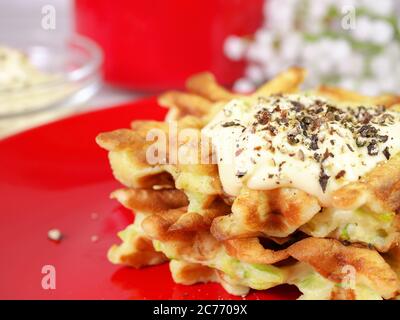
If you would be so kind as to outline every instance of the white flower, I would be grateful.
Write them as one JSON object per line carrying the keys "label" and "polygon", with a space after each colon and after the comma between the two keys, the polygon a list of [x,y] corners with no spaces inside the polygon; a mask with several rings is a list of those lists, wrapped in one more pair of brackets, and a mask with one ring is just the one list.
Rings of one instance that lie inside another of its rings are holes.
{"label": "white flower", "polygon": [[329,75],[329,74],[334,72],[335,70],[335,66],[333,61],[329,59],[318,59],[315,63],[317,70],[321,75]]}
{"label": "white flower", "polygon": [[359,5],[358,1],[361,1],[359,0],[338,0],[334,2],[336,6],[339,10],[341,13],[341,9],[344,7],[357,7]]}
{"label": "white flower", "polygon": [[375,76],[380,77],[385,76],[391,73],[392,71],[392,62],[389,58],[388,60],[387,54],[381,54],[377,56],[371,61],[371,70]]}
{"label": "white flower", "polygon": [[270,46],[268,45],[272,45],[274,41],[274,36],[272,31],[267,29],[266,29],[262,28],[264,29],[259,29],[255,34],[255,41],[256,43],[260,43]]}
{"label": "white flower", "polygon": [[305,43],[300,54],[301,60],[305,62],[306,64],[309,60],[312,63],[316,60],[319,54],[316,49],[316,43]]}
{"label": "white flower", "polygon": [[272,45],[267,45],[260,43],[256,42],[249,47],[246,53],[246,57],[249,61],[261,64],[263,64],[270,59],[276,55],[276,53]]}
{"label": "white flower", "polygon": [[340,62],[341,62],[347,58],[351,53],[352,48],[351,47],[349,43],[345,40],[339,39],[340,40],[336,40],[331,44],[331,48],[332,57],[335,61]]}
{"label": "white flower", "polygon": [[361,41],[369,41],[371,36],[374,32],[374,25],[373,21],[369,18],[364,16],[360,17],[357,17],[356,24],[356,28],[352,29],[352,33],[355,39]]}
{"label": "white flower", "polygon": [[234,91],[240,93],[249,93],[255,90],[255,87],[253,83],[252,83],[248,80],[244,78],[240,78],[242,79],[237,80],[234,85],[233,88]]}
{"label": "white flower", "polygon": [[378,95],[380,90],[379,88],[379,84],[376,80],[366,79],[361,81],[360,81],[359,85],[359,89],[358,89],[360,93],[371,96]]}
{"label": "white flower", "polygon": [[237,36],[229,36],[226,40],[224,44],[224,52],[227,57],[234,61],[237,61],[243,59],[244,55],[247,45],[245,41],[241,38]]}
{"label": "white flower", "polygon": [[394,42],[384,48],[386,49],[371,61],[371,70],[375,77],[379,79],[382,91],[383,92],[400,92],[400,45]]}
{"label": "white flower", "polygon": [[335,54],[334,50],[335,40],[334,40],[324,38],[319,41],[313,44],[313,52],[311,61],[310,57],[304,56],[309,64],[315,64],[315,70],[320,74],[327,74],[335,71]]}
{"label": "white flower", "polygon": [[370,40],[374,43],[378,44],[383,45],[387,44],[393,39],[394,33],[393,27],[388,23],[384,21],[378,20],[373,23],[373,32],[371,32],[370,36]]}
{"label": "white flower", "polygon": [[300,55],[303,43],[303,38],[300,34],[296,32],[293,32],[283,37],[282,36],[281,42],[280,55],[281,55],[283,59],[290,61],[296,61]]}
{"label": "white flower", "polygon": [[347,78],[344,78],[338,83],[339,87],[344,88],[342,89],[353,90],[355,88],[356,82],[353,78],[345,77]]}
{"label": "white flower", "polygon": [[[400,11],[400,1],[385,0],[266,0],[264,7],[264,26],[258,30],[252,43],[236,41],[235,37],[226,42],[225,51],[232,60],[246,59],[248,63],[244,77],[237,82],[235,88],[242,92],[248,92],[254,90],[255,86],[293,65],[299,65],[305,67],[308,71],[308,76],[305,83],[306,87],[313,87],[321,83],[325,79],[335,75],[339,77],[337,85],[354,90],[359,90],[366,94],[373,95],[383,91],[387,92],[400,91],[400,42],[394,38],[395,28],[383,18],[394,15],[395,11],[395,5],[399,5]],[[360,15],[356,16],[355,28],[344,30],[340,28],[345,7],[350,8],[362,8],[373,14],[379,16],[373,18],[368,15]],[[357,41],[365,44],[372,43],[377,45],[383,50],[378,55],[368,56],[357,49],[346,39],[347,35]],[[317,41],[309,42],[303,38],[305,32],[318,35],[327,28],[338,34],[338,39],[322,38]],[[325,18],[331,7],[335,7],[341,15],[327,25]],[[371,70],[371,76],[364,71]],[[276,42],[280,44],[277,49]],[[398,22],[400,28],[400,18]]]}
{"label": "white flower", "polygon": [[385,16],[392,14],[394,10],[394,4],[393,0],[378,0],[380,1],[374,0],[361,0],[360,6],[366,7],[367,10],[373,13],[378,15]]}
{"label": "white flower", "polygon": [[331,1],[324,0],[322,0],[317,1],[311,1],[309,2],[308,13],[308,19],[313,21],[316,22],[322,20],[325,16],[328,11],[330,6],[331,6]]}
{"label": "white flower", "polygon": [[302,87],[307,88],[315,88],[321,85],[321,81],[320,76],[317,72],[310,68],[307,68],[308,72],[308,74],[306,78]]}
{"label": "white flower", "polygon": [[305,19],[307,20],[303,21],[303,28],[305,32],[312,34],[319,34],[324,31],[324,22],[322,21],[314,21],[310,19]]}
{"label": "white flower", "polygon": [[[397,23],[394,25],[396,25],[395,28],[397,25],[397,30],[400,31],[400,19],[397,14]],[[399,12],[400,14],[400,2],[398,3],[397,12]]]}
{"label": "white flower", "polygon": [[365,61],[364,56],[356,52],[352,52],[349,56],[342,60],[342,63],[341,63],[337,65],[337,69],[336,71],[343,76],[346,77],[350,76],[351,77],[360,77],[362,74],[364,70],[365,66]]}
{"label": "white flower", "polygon": [[253,83],[258,83],[258,84],[262,83],[264,79],[264,75],[263,71],[262,66],[254,64],[250,64],[247,68],[246,66],[245,74],[246,78],[250,80]]}
{"label": "white flower", "polygon": [[395,74],[390,73],[379,79],[380,94],[381,93],[398,93],[400,88],[400,78]]}
{"label": "white flower", "polygon": [[275,76],[279,73],[287,69],[292,66],[293,66],[293,63],[287,61],[278,55],[276,55],[269,59],[263,70],[267,80]]}
{"label": "white flower", "polygon": [[393,42],[386,46],[385,47],[385,54],[391,59],[395,62],[400,62],[400,43],[398,42]]}
{"label": "white flower", "polygon": [[264,15],[267,21],[267,26],[272,29],[278,31],[285,31],[292,30],[294,25],[295,17],[295,10],[296,4],[299,0],[269,0],[264,8]]}

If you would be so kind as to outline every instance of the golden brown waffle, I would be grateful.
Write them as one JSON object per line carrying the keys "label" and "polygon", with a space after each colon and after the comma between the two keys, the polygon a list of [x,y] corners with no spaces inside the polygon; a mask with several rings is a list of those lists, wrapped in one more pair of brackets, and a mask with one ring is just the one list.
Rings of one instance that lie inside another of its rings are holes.
{"label": "golden brown waffle", "polygon": [[[234,98],[254,99],[271,95],[298,92],[307,72],[299,68],[292,68],[263,85],[251,95],[243,97],[220,86],[212,74],[204,73],[194,76],[187,81],[187,92],[169,91],[159,97],[159,104],[169,109],[166,122],[150,121],[133,121],[130,128],[100,134],[95,141],[109,152],[109,159],[115,177],[125,188],[114,191],[111,196],[136,214],[135,222],[119,234],[123,243],[111,247],[108,255],[111,262],[136,267],[158,264],[170,260],[170,270],[176,282],[188,285],[199,282],[219,282],[230,294],[245,295],[251,289],[261,290],[285,283],[294,284],[304,293],[303,298],[318,299],[334,299],[395,298],[399,291],[400,260],[399,239],[400,219],[400,155],[394,155],[391,159],[380,164],[358,181],[344,186],[334,193],[334,205],[330,208],[323,207],[316,198],[299,189],[284,187],[271,190],[253,190],[243,186],[237,197],[228,196],[223,190],[211,146],[205,154],[200,154],[201,145],[211,143],[201,135],[201,130],[227,102]],[[371,97],[333,87],[320,87],[312,92],[333,102],[354,105],[383,105],[400,111],[400,97],[388,95]],[[195,143],[185,136],[177,138],[176,149],[183,154],[185,160],[192,159],[197,161],[183,163],[176,154],[170,152],[170,141],[166,140],[162,161],[150,164],[147,157],[155,142],[147,137],[154,128],[168,136],[173,121],[177,121],[177,134],[189,128],[196,138]],[[349,222],[361,225],[366,234],[350,236],[345,233],[344,222],[336,217],[335,210],[342,210],[348,226]],[[345,285],[349,271],[356,271],[351,285]],[[370,241],[371,234],[378,240]],[[205,164],[198,159],[208,159]]]}
{"label": "golden brown waffle", "polygon": [[136,214],[135,221],[134,223],[118,234],[122,241],[123,241],[121,245],[113,245],[108,252],[108,259],[113,263],[138,268],[162,263],[168,260],[164,254],[155,250],[152,241],[143,231],[141,227],[142,215],[140,214]]}
{"label": "golden brown waffle", "polygon": [[256,236],[275,237],[286,237],[291,234],[308,221],[319,212],[321,208],[318,203],[317,199],[300,190],[292,188],[281,188],[263,191],[253,190],[244,187],[233,203],[232,208],[232,214],[218,218],[214,221],[211,229],[214,236],[221,240],[236,238]]}

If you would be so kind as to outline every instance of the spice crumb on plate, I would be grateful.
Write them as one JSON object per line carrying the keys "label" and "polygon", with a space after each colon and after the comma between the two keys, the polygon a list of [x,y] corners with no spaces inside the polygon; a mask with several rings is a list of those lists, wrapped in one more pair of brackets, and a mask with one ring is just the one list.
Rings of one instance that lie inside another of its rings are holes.
{"label": "spice crumb on plate", "polygon": [[53,241],[60,242],[62,240],[63,236],[62,232],[58,229],[50,229],[47,234],[49,239]]}

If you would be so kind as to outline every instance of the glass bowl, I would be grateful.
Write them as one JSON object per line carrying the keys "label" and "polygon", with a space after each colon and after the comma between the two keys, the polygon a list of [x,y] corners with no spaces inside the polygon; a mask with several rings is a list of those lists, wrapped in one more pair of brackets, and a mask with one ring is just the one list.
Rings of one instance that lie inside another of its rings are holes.
{"label": "glass bowl", "polygon": [[2,86],[0,81],[0,137],[43,123],[75,111],[97,92],[101,84],[100,70],[103,59],[101,48],[91,40],[82,36],[74,35],[67,37],[54,37],[42,33],[20,36],[0,35],[0,46],[16,49],[26,55],[30,63],[42,74],[46,75],[43,79],[29,84],[17,86]]}

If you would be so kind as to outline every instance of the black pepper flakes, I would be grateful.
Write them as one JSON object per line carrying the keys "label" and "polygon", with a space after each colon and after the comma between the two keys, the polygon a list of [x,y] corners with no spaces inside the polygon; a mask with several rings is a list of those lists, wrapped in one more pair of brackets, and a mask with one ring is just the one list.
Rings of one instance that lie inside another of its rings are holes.
{"label": "black pepper flakes", "polygon": [[228,127],[237,126],[241,126],[240,123],[239,123],[232,121],[228,121],[230,122],[226,122],[220,125],[225,128]]}
{"label": "black pepper flakes", "polygon": [[334,155],[327,149],[326,149],[322,157],[321,163],[322,162],[323,162],[329,158],[330,157],[332,157],[333,159]]}
{"label": "black pepper flakes", "polygon": [[256,119],[259,124],[264,125],[268,124],[271,118],[271,117],[270,113],[266,110],[262,110],[258,112],[255,117],[256,117]]}
{"label": "black pepper flakes", "polygon": [[373,116],[369,113],[366,113],[362,116],[364,117],[359,120],[364,124],[368,124],[371,121],[372,117]]}
{"label": "black pepper flakes", "polygon": [[346,145],[351,152],[354,152],[354,150],[350,144],[346,144]]}
{"label": "black pepper flakes", "polygon": [[304,104],[301,103],[297,101],[290,101],[290,103],[294,106],[294,110],[297,112],[299,112],[305,109],[305,108]]}
{"label": "black pepper flakes", "polygon": [[345,176],[346,172],[345,170],[342,170],[340,171],[336,174],[335,179],[337,180]]}
{"label": "black pepper flakes", "polygon": [[315,160],[315,161],[319,162],[321,158],[321,154],[317,153],[315,153],[314,152],[313,157]]}
{"label": "black pepper flakes", "polygon": [[313,150],[317,150],[319,149],[318,144],[318,135],[314,134],[312,136],[311,134],[311,138],[310,149]]}
{"label": "black pepper flakes", "polygon": [[241,171],[238,171],[236,174],[237,177],[240,178],[244,177],[247,173],[245,170],[245,172]]}
{"label": "black pepper flakes", "polygon": [[359,129],[358,133],[362,136],[361,137],[367,138],[371,138],[376,137],[378,132],[376,128],[370,125],[364,125]]}
{"label": "black pepper flakes", "polygon": [[302,118],[301,118],[299,122],[300,122],[300,125],[303,130],[306,131],[308,130],[308,128],[312,122],[313,121],[311,117],[307,116],[306,116]]}
{"label": "black pepper flakes", "polygon": [[379,135],[378,138],[379,142],[380,142],[384,143],[388,141],[389,138],[388,135]]}
{"label": "black pepper flakes", "polygon": [[367,147],[368,153],[371,156],[376,156],[379,152],[378,146],[376,140],[372,140],[368,145]]}
{"label": "black pepper flakes", "polygon": [[272,136],[276,136],[278,132],[278,131],[274,126],[270,125],[267,126],[262,129],[263,130],[269,131]]}
{"label": "black pepper flakes", "polygon": [[322,166],[321,169],[319,177],[319,183],[323,192],[325,193],[330,176],[327,175],[324,170]]}
{"label": "black pepper flakes", "polygon": [[391,156],[390,152],[388,147],[386,147],[383,151],[383,153],[387,160],[389,160]]}
{"label": "black pepper flakes", "polygon": [[[342,153],[350,151],[355,152],[360,148],[366,147],[369,156],[375,156],[381,152],[388,160],[391,156],[389,147],[380,145],[394,138],[381,132],[379,126],[386,126],[397,119],[383,107],[373,108],[363,106],[353,107],[337,107],[321,100],[315,100],[312,104],[289,99],[283,100],[284,95],[272,95],[269,99],[260,100],[259,108],[253,119],[253,123],[246,128],[240,124],[241,120],[235,119],[219,125],[223,127],[231,127],[240,126],[246,137],[253,133],[262,133],[262,138],[268,142],[264,149],[274,154],[275,149],[272,145],[273,137],[281,133],[287,133],[281,148],[277,147],[279,151],[302,161],[306,158],[305,152],[313,151],[311,157],[322,165],[330,157],[336,156],[323,147],[327,143],[334,146],[340,143]],[[330,177],[321,168],[320,180],[321,188],[325,191]],[[304,151],[291,151],[288,145],[294,146],[299,144],[305,147]],[[342,170],[331,176],[339,180],[347,173]],[[257,152],[262,149],[258,146],[254,148],[255,152],[253,160],[261,155]],[[238,172],[238,177],[242,177],[247,172]],[[236,155],[243,151],[236,147]],[[339,136],[339,142],[335,140],[335,135]],[[285,106],[289,102],[289,109]],[[275,165],[281,167],[282,163]],[[342,142],[342,138],[348,140]]]}
{"label": "black pepper flakes", "polygon": [[388,124],[386,123],[392,124],[394,123],[394,119],[393,115],[386,113],[384,114],[378,119],[377,123],[381,125],[383,125]]}
{"label": "black pepper flakes", "polygon": [[287,140],[290,145],[295,145],[299,143],[301,141],[297,138],[297,134],[291,133],[287,135]]}

